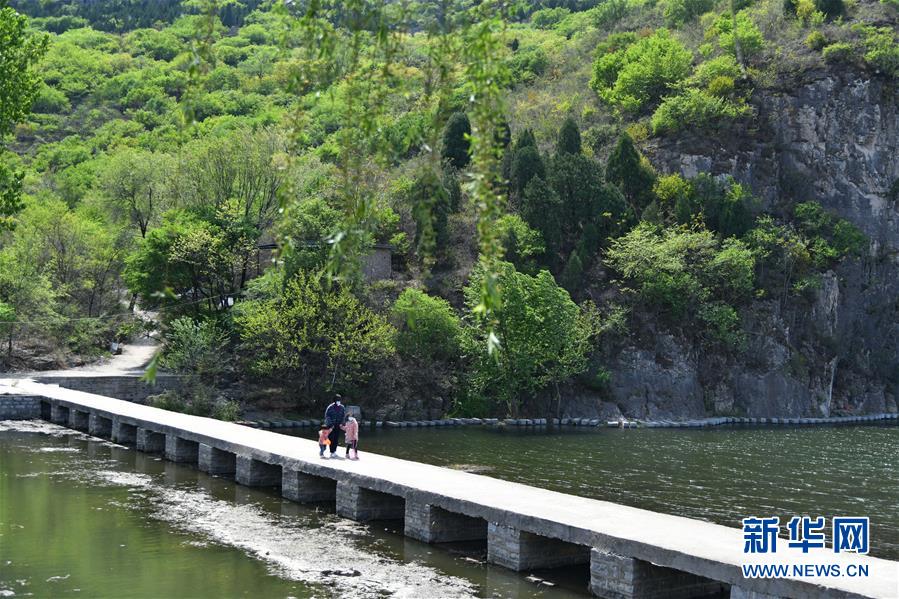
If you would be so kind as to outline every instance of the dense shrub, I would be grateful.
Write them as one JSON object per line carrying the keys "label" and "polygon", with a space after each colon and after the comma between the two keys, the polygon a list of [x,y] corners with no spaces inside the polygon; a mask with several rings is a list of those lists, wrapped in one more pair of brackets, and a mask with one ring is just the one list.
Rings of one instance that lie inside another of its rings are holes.
{"label": "dense shrub", "polygon": [[805,45],[810,49],[817,51],[822,50],[827,44],[827,38],[819,30],[814,30],[805,38]]}
{"label": "dense shrub", "polygon": [[249,298],[234,307],[234,318],[242,343],[242,355],[246,356],[250,370],[256,375],[291,384],[311,394],[322,394],[334,390],[358,390],[395,350],[393,343],[396,333],[386,319],[365,306],[344,286],[327,287],[317,276],[301,273],[286,281],[277,270],[272,270],[264,277],[252,282],[248,290]]}
{"label": "dense shrub", "polygon": [[751,58],[759,53],[764,47],[764,38],[760,30],[747,11],[738,12],[735,19],[727,15],[723,15],[715,22],[710,30],[709,34],[718,36],[718,41],[721,48],[730,54],[736,56],[735,40],[739,40],[741,49],[745,59]]}
{"label": "dense shrub", "polygon": [[867,240],[864,234],[856,227],[844,219],[839,218],[824,210],[822,206],[816,202],[805,202],[797,204],[794,208],[794,214],[799,230],[809,238],[809,247],[814,261],[821,266],[828,266],[834,261],[848,255],[860,255],[865,247]]}
{"label": "dense shrub", "polygon": [[540,47],[533,47],[518,49],[509,59],[509,68],[511,75],[511,80],[516,83],[531,83],[538,76],[543,74],[549,63],[546,53]]}
{"label": "dense shrub", "polygon": [[400,355],[421,360],[452,360],[458,358],[461,333],[460,321],[449,304],[445,299],[430,296],[416,289],[410,288],[402,292],[391,309],[391,320],[396,329],[396,347]]}
{"label": "dense shrub", "polygon": [[516,214],[507,214],[497,220],[495,226],[497,230],[497,235],[503,246],[506,260],[512,263],[520,270],[527,272],[535,269],[534,259],[545,251],[545,244],[541,232],[531,227],[523,218]]}
{"label": "dense shrub", "polygon": [[750,249],[742,242],[735,239],[719,241],[708,230],[661,229],[643,222],[626,235],[614,241],[607,252],[607,263],[626,278],[627,286],[637,293],[640,300],[676,322],[694,318],[704,321],[710,314],[715,314],[715,320],[726,320],[726,313],[718,301],[741,302],[751,299],[754,283],[754,257]]}
{"label": "dense shrub", "polygon": [[707,12],[713,8],[715,3],[714,0],[666,0],[663,5],[664,7],[663,11],[666,22],[671,26],[679,26]]}
{"label": "dense shrub", "polygon": [[740,76],[741,71],[733,55],[727,54],[705,61],[698,65],[693,74],[688,80],[689,85],[701,88],[707,87],[712,81],[720,77],[727,77],[731,79],[735,79]]}
{"label": "dense shrub", "polygon": [[851,57],[853,49],[851,44],[847,43],[840,42],[828,45],[823,48],[822,53],[824,60],[829,63],[839,63],[846,62]]}
{"label": "dense shrub", "polygon": [[57,89],[44,85],[40,87],[32,105],[32,110],[37,113],[41,113],[60,114],[68,112],[71,108],[70,102],[65,94]]}
{"label": "dense shrub", "polygon": [[659,99],[675,84],[683,80],[689,75],[692,62],[692,54],[665,29],[660,29],[652,35],[638,40],[625,48],[599,55],[594,64],[594,74],[591,84],[603,100],[610,104],[629,111],[636,111],[645,105]]}
{"label": "dense shrub", "polygon": [[[665,98],[653,114],[651,122],[654,134],[673,132],[686,127],[695,128],[706,128],[717,124],[724,120],[736,119],[749,113],[749,107],[735,103],[712,93],[711,84],[709,92],[690,88],[680,95]],[[720,84],[715,90],[720,92],[724,88]],[[733,81],[731,80],[727,90],[732,90]],[[713,81],[718,81],[723,84],[722,78]]]}
{"label": "dense shrub", "polygon": [[866,62],[888,76],[899,78],[899,43],[893,30],[888,27],[869,27],[860,28],[865,36],[864,40],[865,52],[864,57]]}
{"label": "dense shrub", "polygon": [[733,94],[735,87],[735,82],[732,77],[724,76],[719,76],[710,81],[707,87],[707,92],[712,96],[719,98],[727,98]]}
{"label": "dense shrub", "polygon": [[534,12],[531,17],[531,23],[539,29],[550,29],[560,22],[572,12],[568,9],[563,7],[556,7],[540,9]]}
{"label": "dense shrub", "polygon": [[227,366],[227,357],[228,335],[213,319],[196,320],[186,317],[174,319],[167,327],[161,363],[162,366],[180,373],[195,377],[206,383],[214,384]]}
{"label": "dense shrub", "polygon": [[587,13],[592,24],[599,29],[610,29],[633,10],[634,4],[629,0],[606,0],[597,6],[591,9]]}

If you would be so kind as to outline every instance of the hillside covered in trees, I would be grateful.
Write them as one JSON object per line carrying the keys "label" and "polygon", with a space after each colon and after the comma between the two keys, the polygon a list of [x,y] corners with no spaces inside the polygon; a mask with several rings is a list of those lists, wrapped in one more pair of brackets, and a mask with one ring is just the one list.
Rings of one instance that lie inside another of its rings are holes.
{"label": "hillside covered in trees", "polygon": [[[2,369],[50,368],[98,358],[110,345],[156,327],[165,345],[158,366],[185,374],[186,388],[156,397],[157,406],[232,419],[247,408],[309,413],[337,391],[377,418],[434,418],[445,414],[679,418],[711,415],[794,416],[896,410],[899,357],[898,269],[894,257],[899,246],[899,5],[893,0],[584,0],[517,3],[399,2],[270,3],[13,0],[0,11],[0,94],[0,321]],[[363,266],[375,246],[391,248],[390,277],[370,277]]]}

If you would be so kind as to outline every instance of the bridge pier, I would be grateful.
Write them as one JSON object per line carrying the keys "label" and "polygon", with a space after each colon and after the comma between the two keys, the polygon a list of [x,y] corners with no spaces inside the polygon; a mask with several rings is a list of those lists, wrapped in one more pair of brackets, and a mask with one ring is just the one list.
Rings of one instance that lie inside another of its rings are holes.
{"label": "bridge pier", "polygon": [[69,418],[69,428],[84,432],[87,432],[89,427],[89,412],[80,411],[75,409],[70,409]]}
{"label": "bridge pier", "polygon": [[347,481],[342,480],[337,482],[336,491],[336,510],[338,515],[362,522],[376,520],[402,519],[405,515],[405,500],[401,497],[364,488]]}
{"label": "bridge pier", "polygon": [[138,427],[136,433],[136,445],[138,450],[149,453],[164,453],[166,444],[166,435],[145,428]]}
{"label": "bridge pier", "polygon": [[282,469],[280,465],[268,463],[245,456],[236,455],[236,470],[235,479],[239,484],[249,486],[280,486],[282,482]]}
{"label": "bridge pier", "polygon": [[91,412],[89,416],[89,434],[103,438],[111,438],[112,428],[112,420],[108,418],[101,416],[97,413]]}
{"label": "bridge pier", "polygon": [[489,522],[487,527],[488,551],[487,561],[515,571],[520,571],[590,563],[590,547],[541,536],[498,523]]}
{"label": "bridge pier", "polygon": [[112,439],[114,442],[128,445],[132,445],[136,444],[137,426],[124,422],[117,418],[113,418],[112,423]]}
{"label": "bridge pier", "polygon": [[332,501],[336,500],[336,490],[337,482],[333,479],[311,475],[284,467],[282,471],[282,480],[281,487],[283,496],[293,501],[302,502],[313,502]]}
{"label": "bridge pier", "polygon": [[175,434],[165,434],[165,455],[168,460],[180,463],[198,463],[198,443],[179,437]]}
{"label": "bridge pier", "polygon": [[88,431],[91,435],[103,438],[111,438],[112,426],[112,420],[108,418],[101,416],[97,413],[91,412],[89,416],[89,422]]}
{"label": "bridge pier", "polygon": [[487,539],[487,524],[486,520],[452,512],[424,502],[411,499],[407,499],[405,503],[405,535],[426,543],[433,543],[478,540]]}
{"label": "bridge pier", "polygon": [[200,442],[198,450],[198,469],[212,475],[219,475],[234,474],[236,471],[236,457],[234,453],[222,450]]}
{"label": "bridge pier", "polygon": [[681,571],[656,565],[642,560],[622,556],[593,548],[591,552],[590,569],[590,589],[593,594],[604,599],[688,599],[721,595],[727,587],[723,583]]}
{"label": "bridge pier", "polygon": [[62,425],[66,425],[69,423],[70,411],[68,407],[57,404],[51,404],[50,421],[55,424]]}
{"label": "bridge pier", "polygon": [[745,589],[732,584],[730,592],[730,599],[786,599],[784,597],[759,592]]}

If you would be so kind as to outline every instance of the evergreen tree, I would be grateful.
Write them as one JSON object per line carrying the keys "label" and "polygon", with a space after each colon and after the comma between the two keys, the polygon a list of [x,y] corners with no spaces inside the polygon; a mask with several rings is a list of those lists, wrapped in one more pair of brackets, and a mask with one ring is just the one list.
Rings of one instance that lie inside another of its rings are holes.
{"label": "evergreen tree", "polygon": [[447,161],[454,167],[458,169],[464,168],[468,165],[470,160],[469,151],[469,142],[467,137],[471,132],[470,122],[468,116],[463,112],[456,112],[449,119],[444,130],[443,137],[443,158]]}
{"label": "evergreen tree", "polygon": [[455,169],[448,163],[444,163],[442,178],[443,186],[448,195],[449,209],[452,212],[458,212],[461,207],[462,199],[462,192],[457,173]]}
{"label": "evergreen tree", "polygon": [[584,269],[582,261],[578,251],[573,251],[570,255],[568,260],[561,274],[560,279],[561,285],[572,294],[582,286],[583,273]]}
{"label": "evergreen tree", "polygon": [[557,146],[557,154],[581,154],[581,138],[578,126],[572,117],[567,117],[560,128]]}
{"label": "evergreen tree", "polygon": [[548,177],[551,186],[561,201],[561,216],[563,223],[564,245],[570,248],[579,238],[583,225],[596,217],[595,199],[604,192],[600,166],[589,158],[581,154],[559,154],[554,156]]}
{"label": "evergreen tree", "polygon": [[537,147],[536,139],[531,129],[525,129],[520,132],[513,145],[513,151],[518,151],[527,146]]}
{"label": "evergreen tree", "polygon": [[516,154],[524,148],[530,146],[537,148],[536,140],[533,133],[530,129],[524,129],[518,135],[514,142],[507,149],[504,153],[501,167],[503,179],[508,180],[511,178],[512,165]]}
{"label": "evergreen tree", "polygon": [[561,244],[562,235],[560,218],[561,208],[560,199],[546,181],[540,177],[534,177],[525,187],[521,204],[521,214],[530,226],[540,231],[546,246],[548,257],[556,254]]}
{"label": "evergreen tree", "polygon": [[640,215],[653,199],[653,186],[655,182],[655,175],[651,168],[643,163],[642,157],[635,147],[632,139],[627,133],[623,133],[620,137],[608,160],[606,172],[606,180],[619,188],[629,203],[634,214]]}
{"label": "evergreen tree", "polygon": [[546,176],[544,164],[536,147],[529,145],[514,153],[512,161],[511,170],[509,178],[510,182],[510,190],[518,198],[522,197],[526,186],[530,182],[533,177],[545,178]]}
{"label": "evergreen tree", "polygon": [[448,216],[451,211],[451,198],[439,177],[431,169],[420,173],[412,187],[409,199],[416,225],[416,245],[426,254],[441,250],[446,246],[448,234],[447,227]]}

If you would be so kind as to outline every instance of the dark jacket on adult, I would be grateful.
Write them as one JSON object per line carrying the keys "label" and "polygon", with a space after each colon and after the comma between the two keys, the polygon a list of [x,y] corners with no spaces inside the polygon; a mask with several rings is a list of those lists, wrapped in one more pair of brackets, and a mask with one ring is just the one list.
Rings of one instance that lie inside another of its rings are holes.
{"label": "dark jacket on adult", "polygon": [[344,405],[333,402],[327,408],[325,414],[325,424],[332,429],[338,427],[344,423],[346,419],[346,410]]}

